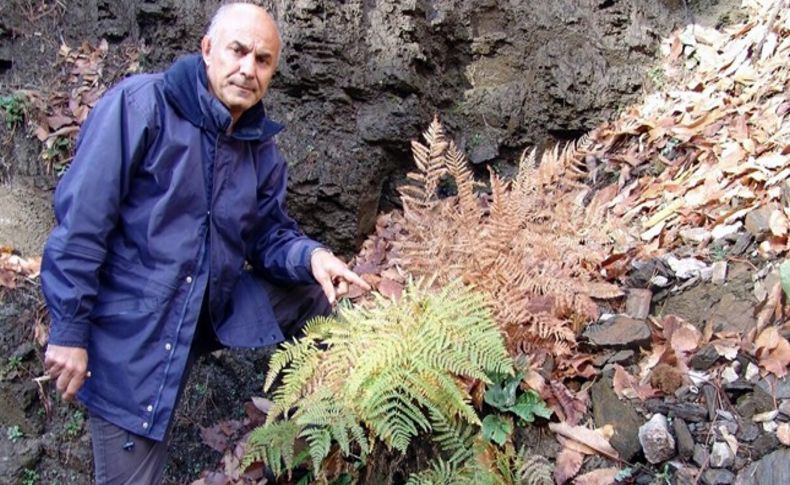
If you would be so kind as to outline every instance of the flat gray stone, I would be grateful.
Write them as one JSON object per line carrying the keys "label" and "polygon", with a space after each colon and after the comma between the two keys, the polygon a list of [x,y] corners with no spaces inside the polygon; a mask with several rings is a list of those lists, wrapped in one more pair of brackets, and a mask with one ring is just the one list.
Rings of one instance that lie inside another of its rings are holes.
{"label": "flat gray stone", "polygon": [[639,427],[644,424],[644,420],[629,403],[621,401],[614,392],[611,378],[607,377],[599,380],[592,386],[591,393],[594,420],[597,427],[601,427],[607,424],[611,424],[615,431],[610,441],[623,460],[630,461],[639,453],[640,449],[638,434]]}
{"label": "flat gray stone", "polygon": [[735,478],[734,474],[728,470],[720,469],[707,469],[702,475],[702,482],[707,485],[727,485],[732,484]]}
{"label": "flat gray stone", "polygon": [[674,433],[677,441],[678,454],[684,461],[689,459],[693,456],[695,442],[685,421],[679,418],[674,418],[672,424]]}
{"label": "flat gray stone", "polygon": [[737,474],[735,485],[781,485],[790,483],[790,449],[784,448],[767,455],[760,460],[747,467]]}
{"label": "flat gray stone", "polygon": [[618,316],[603,323],[588,326],[582,335],[587,338],[590,344],[595,347],[622,350],[626,349],[635,350],[640,348],[649,346],[651,339],[651,335],[650,328],[644,320],[638,320],[622,316]]}
{"label": "flat gray stone", "polygon": [[779,379],[771,376],[766,379],[760,379],[757,384],[762,389],[769,395],[774,397],[777,399],[790,399],[790,380],[786,377]]}

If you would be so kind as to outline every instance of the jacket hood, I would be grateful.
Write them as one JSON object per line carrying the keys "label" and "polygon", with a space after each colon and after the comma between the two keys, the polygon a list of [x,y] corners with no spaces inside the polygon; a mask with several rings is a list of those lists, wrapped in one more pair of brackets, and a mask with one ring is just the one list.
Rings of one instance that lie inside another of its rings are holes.
{"label": "jacket hood", "polygon": [[[229,110],[209,91],[205,64],[200,54],[191,54],[178,59],[164,74],[164,92],[166,98],[180,115],[196,126],[212,133],[226,132],[232,121]],[[262,102],[259,102],[242,114],[231,133],[232,137],[245,140],[266,140],[280,132],[285,127],[267,118]]]}

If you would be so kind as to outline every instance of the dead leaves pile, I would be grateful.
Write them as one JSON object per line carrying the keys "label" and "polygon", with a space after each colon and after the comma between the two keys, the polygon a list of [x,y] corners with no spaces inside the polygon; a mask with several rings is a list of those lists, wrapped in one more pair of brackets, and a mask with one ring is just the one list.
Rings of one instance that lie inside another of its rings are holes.
{"label": "dead leaves pile", "polygon": [[592,144],[588,154],[595,160],[619,171],[618,190],[608,205],[613,215],[638,224],[644,254],[656,254],[676,244],[684,230],[701,230],[700,240],[738,230],[748,213],[762,206],[770,207],[770,232],[759,248],[764,256],[776,256],[790,248],[788,210],[786,202],[790,193],[787,179],[790,174],[790,126],[787,122],[790,105],[787,95],[790,76],[790,9],[780,7],[786,0],[745,0],[744,5],[750,12],[749,22],[726,28],[724,32],[698,25],[690,25],[664,42],[666,88],[647,97],[642,104],[631,106],[616,121],[603,125],[589,134]]}
{"label": "dead leaves pile", "polygon": [[22,90],[15,93],[25,98],[29,107],[28,116],[31,131],[42,144],[41,156],[50,171],[62,169],[62,166],[70,161],[70,150],[82,124],[95,104],[111,84],[120,77],[141,71],[140,61],[148,49],[143,45],[125,48],[120,54],[120,59],[112,59],[121,66],[112,69],[112,75],[108,75],[105,71],[110,59],[110,48],[107,40],[102,40],[97,47],[86,42],[76,48],[61,44],[55,65],[61,69],[63,75],[44,89],[38,90]]}

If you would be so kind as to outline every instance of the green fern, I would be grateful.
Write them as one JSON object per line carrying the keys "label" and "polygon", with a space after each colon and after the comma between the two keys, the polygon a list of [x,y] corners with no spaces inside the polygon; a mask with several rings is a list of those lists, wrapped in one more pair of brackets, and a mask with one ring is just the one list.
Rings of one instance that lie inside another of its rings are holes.
{"label": "green fern", "polygon": [[251,433],[243,467],[262,459],[278,475],[294,464],[294,440],[305,439],[315,473],[335,442],[345,457],[357,452],[364,458],[376,439],[399,451],[405,451],[414,437],[423,432],[435,432],[437,441],[451,457],[450,464],[469,459],[468,444],[480,422],[465,388],[459,385],[457,377],[480,379],[489,383],[488,374],[512,372],[513,363],[506,351],[503,339],[482,296],[456,282],[434,292],[427,291],[428,284],[408,284],[399,302],[394,302],[378,295],[372,308],[341,308],[338,317],[316,319],[308,324],[303,339],[285,344],[273,355],[265,386],[267,390],[281,377],[283,383],[274,390],[274,402],[266,424]]}

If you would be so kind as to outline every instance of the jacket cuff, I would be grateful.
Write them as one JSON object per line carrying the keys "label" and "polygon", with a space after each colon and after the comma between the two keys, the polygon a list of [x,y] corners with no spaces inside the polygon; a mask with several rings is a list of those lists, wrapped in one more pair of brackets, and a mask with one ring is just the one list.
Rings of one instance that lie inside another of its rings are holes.
{"label": "jacket cuff", "polygon": [[311,265],[311,258],[314,251],[320,249],[326,249],[323,245],[313,240],[308,239],[303,242],[299,251],[300,255],[299,259],[299,263],[295,265],[293,269],[294,275],[298,281],[305,283],[315,283],[316,281],[313,275]]}
{"label": "jacket cuff", "polygon": [[88,322],[72,322],[67,324],[63,322],[57,323],[53,321],[50,330],[48,342],[50,344],[69,347],[78,347],[87,349],[90,333],[90,326]]}

